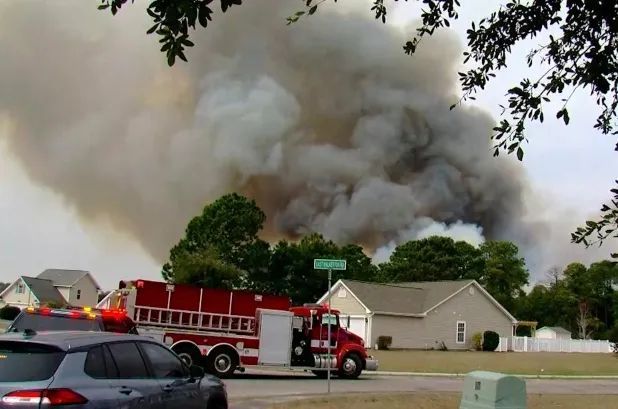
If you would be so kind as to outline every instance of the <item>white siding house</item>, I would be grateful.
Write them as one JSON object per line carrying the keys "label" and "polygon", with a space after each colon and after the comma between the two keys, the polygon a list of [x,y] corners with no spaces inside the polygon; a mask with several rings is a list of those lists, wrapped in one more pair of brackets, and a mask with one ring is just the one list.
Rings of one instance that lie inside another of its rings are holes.
{"label": "white siding house", "polygon": [[74,306],[93,306],[97,304],[100,287],[89,272],[81,270],[48,269],[44,271],[35,278],[24,276],[20,277],[0,294],[0,305],[14,305],[21,308],[31,305],[36,306],[51,302],[58,304],[63,304],[67,303]]}
{"label": "white siding house", "polygon": [[8,305],[12,305],[20,308],[24,308],[28,306],[39,306],[43,304],[51,302],[61,304],[65,301],[60,292],[54,287],[52,282],[47,280],[23,276],[18,278],[15,282],[8,286],[0,295],[0,306]]}

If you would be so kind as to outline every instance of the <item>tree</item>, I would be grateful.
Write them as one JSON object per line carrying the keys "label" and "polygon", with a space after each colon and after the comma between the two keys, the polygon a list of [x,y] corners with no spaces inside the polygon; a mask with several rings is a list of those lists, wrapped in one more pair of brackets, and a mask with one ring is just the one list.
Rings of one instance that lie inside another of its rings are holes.
{"label": "tree", "polygon": [[553,266],[546,272],[546,276],[549,281],[549,284],[557,285],[557,284],[563,277],[563,271],[557,266]]}
{"label": "tree", "polygon": [[485,261],[484,273],[479,281],[490,293],[498,301],[508,310],[513,310],[515,303],[515,299],[523,295],[522,287],[528,284],[529,274],[525,266],[525,262],[523,258],[519,257],[519,248],[514,244],[507,241],[487,241],[480,246],[480,250]]}
{"label": "tree", "polygon": [[[494,156],[505,150],[509,154],[516,153],[518,159],[523,161],[526,125],[531,121],[544,121],[546,105],[560,98],[563,103],[554,115],[566,124],[571,122],[568,107],[571,97],[577,92],[589,91],[601,111],[594,126],[605,134],[616,134],[616,118],[618,107],[618,55],[615,51],[618,45],[618,10],[615,6],[615,0],[552,0],[525,2],[510,0],[504,5],[496,5],[497,10],[478,22],[473,22],[467,32],[467,49],[464,53],[465,62],[472,62],[472,68],[459,74],[463,92],[460,103],[473,97],[479,90],[483,90],[499,71],[507,67],[507,59],[515,46],[528,39],[549,33],[547,42],[530,50],[526,61],[529,67],[538,66],[545,72],[537,78],[524,78],[507,92],[508,100],[502,107],[503,117],[492,136],[495,142]],[[189,28],[195,29],[197,23],[206,28],[212,19],[211,0],[153,0],[146,9],[154,24],[146,33],[160,35],[161,51],[166,53],[168,64],[173,65],[178,57],[186,62],[185,47],[194,46],[189,37]],[[461,3],[456,0],[416,0],[425,6],[421,13],[422,24],[416,29],[416,36],[403,46],[404,53],[413,55],[424,37],[433,35],[436,30],[450,26],[450,22],[457,19]],[[572,234],[572,241],[589,245],[618,235],[618,188],[611,191],[614,196],[608,205],[603,205],[601,220],[588,222]],[[288,24],[298,21],[300,17],[314,14],[326,0],[305,0],[303,9],[288,17]],[[384,0],[373,0],[371,10],[377,18],[386,23],[387,9]],[[128,0],[101,0],[100,9],[110,9],[114,15]],[[241,5],[243,0],[219,0],[221,10],[225,12],[234,5]]]}
{"label": "tree", "polygon": [[[168,281],[175,281],[176,266],[180,259],[185,267],[187,262],[192,265],[198,261],[203,262],[216,256],[227,265],[236,267],[247,274],[268,264],[269,252],[269,245],[258,238],[258,234],[262,228],[265,219],[265,215],[255,202],[235,193],[231,193],[223,196],[212,203],[204,207],[202,214],[192,219],[187,226],[184,237],[171,249],[169,260],[163,267],[163,277]],[[198,255],[196,260],[187,257],[192,254]]]}
{"label": "tree", "polygon": [[225,262],[215,247],[212,246],[195,252],[181,252],[175,260],[174,267],[174,282],[180,284],[188,284],[197,285],[202,287],[231,289],[239,287],[241,276],[241,270],[237,267],[231,264]]}
{"label": "tree", "polygon": [[467,278],[479,280],[482,276],[484,268],[484,262],[481,251],[468,243],[462,241],[456,242],[450,237],[433,236],[425,239],[409,241],[395,248],[388,262],[380,265],[380,281],[391,282],[422,281],[453,280]]}
{"label": "tree", "polygon": [[593,324],[593,317],[591,313],[592,305],[595,301],[593,296],[591,280],[586,267],[580,263],[571,263],[566,268],[564,272],[566,286],[577,300],[578,308],[576,318],[576,322],[580,339],[588,339],[590,335],[589,327]]}

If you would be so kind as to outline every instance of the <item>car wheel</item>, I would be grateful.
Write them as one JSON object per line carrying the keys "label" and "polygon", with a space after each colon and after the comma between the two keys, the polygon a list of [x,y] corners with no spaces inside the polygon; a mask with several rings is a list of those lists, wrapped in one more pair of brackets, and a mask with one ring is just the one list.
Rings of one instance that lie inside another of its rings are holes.
{"label": "car wheel", "polygon": [[350,353],[344,357],[339,372],[339,377],[346,379],[355,379],[359,377],[362,371],[362,360],[358,355],[354,353]]}
{"label": "car wheel", "polygon": [[208,401],[207,405],[207,409],[228,409],[228,406],[226,398],[219,396],[215,395]]}

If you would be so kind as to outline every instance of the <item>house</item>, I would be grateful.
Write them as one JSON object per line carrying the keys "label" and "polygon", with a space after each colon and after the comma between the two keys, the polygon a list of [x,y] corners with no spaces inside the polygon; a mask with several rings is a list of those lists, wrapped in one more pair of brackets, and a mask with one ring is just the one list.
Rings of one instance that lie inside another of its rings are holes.
{"label": "house", "polygon": [[541,328],[536,331],[535,338],[546,339],[556,339],[569,340],[573,338],[571,332],[561,327],[546,327]]}
{"label": "house", "polygon": [[62,304],[67,303],[74,306],[93,306],[97,304],[100,287],[89,272],[80,270],[48,269],[39,274],[36,278],[24,276],[20,277],[0,294],[0,305],[14,305],[22,308],[29,305],[37,306],[51,302]]}
{"label": "house", "polygon": [[21,276],[15,282],[8,286],[0,295],[0,306],[11,305],[23,308],[29,306],[38,306],[49,303],[63,304],[65,301],[62,295],[54,285],[52,281],[43,279]]}
{"label": "house", "polygon": [[[351,280],[338,280],[331,289],[331,307],[339,311],[343,325],[364,339],[367,346],[372,347],[376,345],[379,336],[392,336],[391,348],[418,349],[429,349],[438,347],[442,341],[448,349],[472,349],[472,337],[475,333],[489,330],[497,332],[501,337],[511,337],[518,321],[501,305],[475,280],[424,282],[389,284],[370,283]],[[327,303],[328,293],[317,302]]]}

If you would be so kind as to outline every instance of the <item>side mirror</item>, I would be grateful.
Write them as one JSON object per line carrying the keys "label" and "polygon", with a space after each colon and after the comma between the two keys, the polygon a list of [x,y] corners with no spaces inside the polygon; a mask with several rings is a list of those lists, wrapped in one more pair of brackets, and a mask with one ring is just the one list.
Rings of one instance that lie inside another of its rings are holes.
{"label": "side mirror", "polygon": [[204,377],[205,373],[204,369],[199,366],[193,365],[189,367],[189,373],[191,378],[194,379],[200,379]]}

